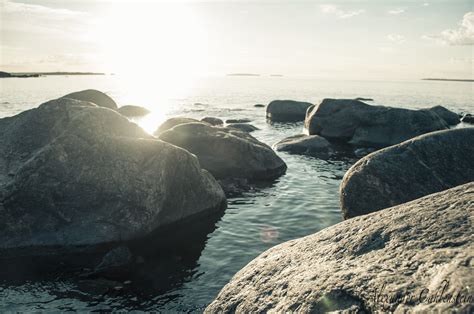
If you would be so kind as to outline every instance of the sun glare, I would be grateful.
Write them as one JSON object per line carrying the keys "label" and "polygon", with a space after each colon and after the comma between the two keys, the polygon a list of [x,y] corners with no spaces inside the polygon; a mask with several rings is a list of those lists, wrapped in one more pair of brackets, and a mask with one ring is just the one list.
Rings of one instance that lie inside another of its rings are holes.
{"label": "sun glare", "polygon": [[149,131],[161,122],[169,109],[171,98],[184,98],[192,87],[197,75],[205,74],[208,61],[206,49],[206,36],[197,14],[189,4],[151,3],[137,4],[130,3],[112,6],[101,21],[94,35],[101,48],[101,54],[107,70],[115,74],[120,88],[125,90],[133,96],[134,101],[140,102],[153,112],[150,116],[140,124]]}

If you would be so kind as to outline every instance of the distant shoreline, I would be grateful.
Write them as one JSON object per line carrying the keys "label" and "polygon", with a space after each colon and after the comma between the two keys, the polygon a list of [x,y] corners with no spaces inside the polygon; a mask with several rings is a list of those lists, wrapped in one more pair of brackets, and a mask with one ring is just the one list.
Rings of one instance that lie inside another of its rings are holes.
{"label": "distant shoreline", "polygon": [[28,78],[45,76],[64,75],[106,75],[105,73],[97,72],[6,72],[0,71],[0,78]]}
{"label": "distant shoreline", "polygon": [[421,80],[438,81],[449,81],[466,82],[474,82],[474,80],[468,79],[455,79],[439,78],[424,78]]}

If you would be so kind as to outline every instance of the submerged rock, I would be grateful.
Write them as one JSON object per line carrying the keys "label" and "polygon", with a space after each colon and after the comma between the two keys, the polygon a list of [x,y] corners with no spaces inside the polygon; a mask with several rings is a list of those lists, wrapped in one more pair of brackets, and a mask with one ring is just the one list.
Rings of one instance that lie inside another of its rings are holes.
{"label": "submerged rock", "polygon": [[442,106],[438,105],[429,109],[431,111],[435,113],[439,116],[449,125],[456,125],[460,123],[460,119],[458,114],[451,111]]}
{"label": "submerged rock", "polygon": [[467,123],[474,124],[474,116],[470,114],[466,114],[462,117],[461,121],[465,123]]}
{"label": "submerged rock", "polygon": [[310,135],[298,134],[300,135],[291,136],[280,141],[272,146],[278,151],[285,151],[296,154],[315,155],[325,157],[329,157],[333,152],[331,145],[326,139],[320,136],[316,135]]}
{"label": "submerged rock", "polygon": [[275,153],[270,147],[254,138],[250,134],[228,128],[221,128],[209,126],[201,123],[190,123],[179,125],[161,134],[159,138],[164,141],[185,149],[189,151],[197,156],[202,167],[212,173],[217,179],[234,178],[242,178],[254,180],[269,180],[274,179],[282,175],[286,170],[286,164]]}
{"label": "submerged rock", "polygon": [[2,256],[18,254],[21,249],[28,255],[43,254],[49,249],[73,250],[85,246],[94,246],[105,243],[125,241],[146,235],[155,230],[200,213],[221,210],[226,203],[223,191],[212,175],[202,169],[196,157],[184,150],[153,138],[135,124],[116,112],[90,103],[66,98],[61,98],[43,104],[36,108],[11,117],[0,119],[0,209],[0,249]]}
{"label": "submerged rock", "polygon": [[319,105],[314,107],[306,116],[305,127],[310,135],[319,135],[331,140],[349,144],[358,147],[380,148],[396,144],[419,135],[430,132],[440,130],[447,129],[447,125],[442,118],[432,111],[428,110],[413,110],[380,106],[372,106],[356,100],[346,99],[324,99]]}
{"label": "submerged rock", "polygon": [[115,110],[117,110],[117,105],[113,99],[104,93],[100,91],[92,89],[87,89],[89,90],[85,90],[71,93],[64,96],[61,98],[68,98],[77,100],[90,102],[95,104],[100,107],[103,107]]}
{"label": "submerged rock", "polygon": [[241,118],[243,119],[227,119],[226,122],[228,124],[243,123],[247,123],[251,122],[251,120],[246,118]]}
{"label": "submerged rock", "polygon": [[262,104],[255,104],[254,107],[259,108],[263,108],[266,106]]}
{"label": "submerged rock", "polygon": [[100,263],[96,266],[94,270],[94,274],[112,272],[116,269],[120,269],[126,266],[132,262],[132,258],[133,256],[129,248],[124,246],[120,246],[111,250],[105,254]]}
{"label": "submerged rock", "polygon": [[224,123],[224,121],[218,118],[212,117],[205,117],[201,119],[201,122],[205,122],[213,126],[219,125],[223,125]]}
{"label": "submerged rock", "polygon": [[[470,289],[474,284],[472,269],[474,257],[474,247],[472,239],[472,227],[474,182],[454,188],[372,214],[347,220],[309,236],[283,243],[268,250],[252,261],[236,274],[206,309],[206,313],[234,312],[243,313],[276,312],[321,313],[331,312],[358,313],[393,312],[397,313],[414,312],[446,313],[453,312],[468,313],[474,311]],[[443,301],[436,300],[442,292]]]}
{"label": "submerged rock", "polygon": [[356,99],[355,97],[355,100],[360,101],[374,101],[374,99],[370,98],[357,97]]}
{"label": "submerged rock", "polygon": [[233,124],[228,124],[227,127],[228,128],[234,129],[249,133],[260,129],[248,123],[231,123]]}
{"label": "submerged rock", "polygon": [[369,213],[416,199],[426,195],[448,189],[474,180],[474,128],[462,128],[430,133],[412,139],[402,143],[379,151],[363,158],[348,170],[343,179],[340,190],[341,204],[344,218],[349,218]]}
{"label": "submerged rock", "polygon": [[[155,137],[162,133],[176,126],[181,124],[192,123],[200,122],[199,120],[191,118],[183,117],[174,117],[169,119],[162,123],[154,133]],[[207,125],[206,121],[201,123],[206,123]]]}
{"label": "submerged rock", "polygon": [[290,100],[275,100],[270,102],[266,109],[266,115],[268,120],[275,122],[293,122],[302,121],[305,119],[306,111],[312,104],[307,102],[303,102]]}
{"label": "submerged rock", "polygon": [[144,116],[150,113],[151,112],[147,109],[143,107],[131,105],[127,105],[119,108],[117,111],[121,114],[127,117],[137,117]]}

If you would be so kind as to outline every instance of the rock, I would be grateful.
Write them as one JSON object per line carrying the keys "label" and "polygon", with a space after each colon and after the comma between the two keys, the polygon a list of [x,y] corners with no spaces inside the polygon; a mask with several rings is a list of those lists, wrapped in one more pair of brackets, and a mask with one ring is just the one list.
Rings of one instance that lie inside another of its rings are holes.
{"label": "rock", "polygon": [[377,150],[374,148],[359,148],[353,151],[355,156],[360,158],[365,156]]}
{"label": "rock", "polygon": [[[174,127],[175,126],[182,124],[200,122],[199,120],[191,118],[183,117],[174,117],[169,119],[162,123],[154,133],[155,137],[162,133]],[[201,122],[204,123],[206,122]]]}
{"label": "rock", "polygon": [[227,124],[244,123],[248,123],[252,121],[249,119],[244,118],[242,119],[227,119],[226,122]]}
{"label": "rock", "polygon": [[310,135],[319,135],[324,137],[331,141],[335,141],[352,145],[356,147],[363,147],[380,148],[400,143],[406,140],[422,134],[443,129],[448,129],[446,123],[436,114],[429,110],[413,110],[380,106],[372,106],[359,101],[348,99],[324,99],[321,104],[315,107],[307,116],[305,122],[305,127]]}
{"label": "rock", "polygon": [[275,153],[270,147],[254,138],[250,134],[228,128],[221,128],[209,126],[201,123],[189,123],[176,126],[160,135],[159,139],[185,149],[196,155],[198,158],[202,167],[212,173],[217,179],[234,178],[242,178],[254,180],[269,180],[274,179],[282,175],[286,170],[286,164]]}
{"label": "rock", "polygon": [[255,104],[254,107],[259,108],[263,108],[266,106],[262,104]]}
{"label": "rock", "polygon": [[36,108],[11,117],[0,119],[0,209],[0,255],[15,254],[24,249],[26,255],[43,254],[50,248],[74,251],[78,247],[101,245],[105,243],[125,241],[144,236],[153,231],[201,213],[218,211],[225,207],[225,196],[217,181],[206,171],[202,169],[196,157],[184,150],[154,138],[119,113],[90,103],[66,98],[61,98],[43,104]]}
{"label": "rock", "polygon": [[119,108],[117,111],[121,114],[127,117],[137,117],[144,116],[150,113],[151,112],[147,109],[143,107],[131,105],[127,105]]}
{"label": "rock", "polygon": [[123,268],[132,262],[132,253],[127,247],[121,246],[113,249],[108,252],[103,258],[99,265],[95,266],[94,272],[95,274],[114,271],[112,270],[117,269]]}
{"label": "rock", "polygon": [[[375,213],[342,222],[309,236],[287,242],[267,250],[240,270],[220,292],[217,297],[206,309],[205,313],[225,313],[229,312],[246,313],[274,312],[321,313],[331,312],[346,313],[414,313],[418,312],[433,313],[472,313],[474,309],[470,288],[474,285],[473,269],[474,253],[472,230],[474,183],[464,185]],[[436,300],[442,293],[443,301]]]}
{"label": "rock", "polygon": [[304,120],[307,108],[313,104],[307,102],[303,102],[290,100],[275,100],[270,102],[266,109],[266,115],[268,120],[275,122],[295,122]]}
{"label": "rock", "polygon": [[474,116],[470,114],[465,114],[462,118],[461,122],[467,123],[474,124]]}
{"label": "rock", "polygon": [[100,91],[92,89],[87,89],[89,90],[85,90],[71,93],[64,96],[61,98],[68,98],[77,100],[90,102],[95,104],[100,107],[103,107],[115,110],[117,110],[117,105],[113,99],[104,93]]}
{"label": "rock", "polygon": [[224,124],[223,120],[219,119],[220,118],[210,117],[205,117],[201,119],[201,122],[205,122],[213,126],[219,125],[223,125]]}
{"label": "rock", "polygon": [[347,171],[342,181],[340,190],[341,204],[344,218],[350,218],[400,204],[474,180],[474,128],[463,128],[430,133],[412,139],[402,143],[376,152],[360,160]]}
{"label": "rock", "polygon": [[234,129],[249,133],[260,129],[250,124],[244,123],[231,123],[233,124],[228,124],[227,127],[228,128]]}
{"label": "rock", "polygon": [[360,101],[374,101],[374,99],[370,98],[357,97],[356,99],[355,97],[355,100]]}
{"label": "rock", "polygon": [[280,141],[273,146],[274,149],[278,151],[285,151],[297,154],[316,155],[328,157],[333,151],[330,143],[324,138],[320,136],[316,135],[310,135],[298,134],[300,135],[291,136]]}
{"label": "rock", "polygon": [[435,113],[445,121],[447,125],[456,125],[460,123],[460,120],[458,114],[451,111],[442,106],[437,105],[429,109],[429,110]]}

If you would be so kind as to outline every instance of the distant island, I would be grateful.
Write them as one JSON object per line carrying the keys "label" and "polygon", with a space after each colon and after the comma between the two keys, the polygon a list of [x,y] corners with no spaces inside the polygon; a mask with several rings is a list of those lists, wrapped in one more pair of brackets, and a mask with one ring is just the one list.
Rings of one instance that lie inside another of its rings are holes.
{"label": "distant island", "polygon": [[1,71],[0,72],[0,78],[23,78],[38,77],[42,76],[63,75],[105,75],[105,73],[93,72],[24,72],[12,73]]}
{"label": "distant island", "polygon": [[279,74],[272,74],[269,76],[274,77],[283,77],[283,75]]}
{"label": "distant island", "polygon": [[474,80],[468,79],[455,79],[439,78],[424,78],[422,80],[440,81],[450,81],[467,82],[474,82]]}
{"label": "distant island", "polygon": [[230,73],[232,74],[227,74],[227,76],[260,76],[260,74],[246,73]]}

